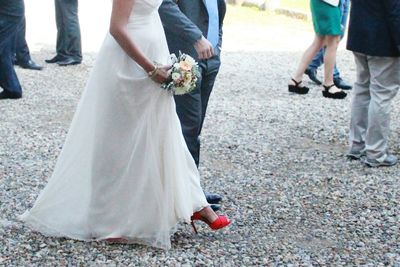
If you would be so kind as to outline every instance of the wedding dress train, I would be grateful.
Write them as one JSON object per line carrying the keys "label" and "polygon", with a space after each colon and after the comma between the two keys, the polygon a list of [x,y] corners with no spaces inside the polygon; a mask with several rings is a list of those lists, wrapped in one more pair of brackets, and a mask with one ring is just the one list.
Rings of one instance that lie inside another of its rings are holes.
{"label": "wedding dress train", "polygon": [[[195,164],[186,146],[175,109],[175,104],[172,96],[149,78],[146,72],[125,53],[109,33],[99,53],[94,67],[79,103],[64,145],[52,176],[31,209],[21,216],[22,220],[32,228],[46,235],[70,238],[87,241],[121,237],[133,243],[139,243],[167,249],[170,248],[170,237],[176,229],[177,223],[183,221],[189,222],[192,214],[208,205],[200,185],[199,175]],[[136,0],[128,26],[130,34],[143,53],[152,60],[162,64],[168,64],[169,53],[158,11],[161,0]]]}

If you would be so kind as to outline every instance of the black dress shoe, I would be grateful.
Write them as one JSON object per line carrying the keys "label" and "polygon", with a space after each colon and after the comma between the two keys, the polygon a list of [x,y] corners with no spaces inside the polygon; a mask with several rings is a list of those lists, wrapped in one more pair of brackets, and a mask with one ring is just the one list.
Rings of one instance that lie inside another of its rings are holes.
{"label": "black dress shoe", "polygon": [[215,204],[211,204],[210,206],[212,210],[213,208],[213,212],[214,210],[215,212],[220,210],[221,209],[221,205]]}
{"label": "black dress shoe", "polygon": [[337,78],[333,78],[335,79],[333,80],[336,87],[341,89],[344,90],[351,90],[352,88],[352,86],[343,81],[342,78],[338,77]]}
{"label": "black dress shoe", "polygon": [[35,63],[34,61],[30,60],[26,62],[17,62],[16,65],[19,65],[21,68],[33,70],[42,70],[43,68],[43,67]]}
{"label": "black dress shoe", "polygon": [[317,70],[315,69],[307,68],[305,72],[305,73],[310,79],[311,80],[318,85],[321,85],[322,83],[317,77]]}
{"label": "black dress shoe", "polygon": [[57,55],[51,59],[48,59],[44,61],[47,63],[56,63],[65,59],[65,58],[59,55]]}
{"label": "black dress shoe", "polygon": [[79,60],[71,58],[66,58],[68,59],[65,59],[56,63],[60,66],[65,66],[74,65],[81,64],[81,60]]}
{"label": "black dress shoe", "polygon": [[219,204],[222,200],[222,196],[218,195],[219,194],[205,193],[206,198],[208,203],[213,204]]}
{"label": "black dress shoe", "polygon": [[20,94],[14,94],[4,91],[3,90],[0,94],[0,99],[17,99],[22,98],[22,95]]}

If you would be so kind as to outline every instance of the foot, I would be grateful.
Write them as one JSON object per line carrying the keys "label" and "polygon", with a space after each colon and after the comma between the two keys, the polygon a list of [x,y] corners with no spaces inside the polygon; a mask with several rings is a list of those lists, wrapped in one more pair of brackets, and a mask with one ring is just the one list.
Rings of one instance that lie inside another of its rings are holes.
{"label": "foot", "polygon": [[323,96],[327,98],[338,99],[343,99],[348,95],[344,91],[338,88],[333,84],[332,84],[328,86],[327,85],[323,85],[324,90],[322,92]]}
{"label": "foot", "polygon": [[227,226],[231,223],[229,219],[226,216],[218,215],[209,207],[206,207],[199,211],[194,213],[191,218],[192,221],[191,224],[196,234],[197,230],[195,226],[194,221],[199,220],[205,222],[212,230],[216,230],[221,229]]}
{"label": "foot", "polygon": [[221,205],[217,204],[211,204],[210,206],[212,210],[216,212],[217,210],[218,212],[221,208]]}
{"label": "foot", "polygon": [[322,83],[317,77],[317,71],[316,69],[308,68],[307,68],[305,72],[305,73],[310,79],[311,80],[318,85],[321,85]]}
{"label": "foot", "polygon": [[16,65],[19,65],[21,68],[33,70],[41,70],[44,68],[33,61],[31,60],[30,60],[26,62],[16,62]]}
{"label": "foot", "polygon": [[342,78],[338,77],[336,79],[335,77],[333,81],[336,87],[344,90],[351,90],[352,88],[352,86],[344,81],[343,80]]}
{"label": "foot", "polygon": [[4,91],[3,90],[0,94],[0,99],[17,99],[22,98],[22,95],[20,94],[15,94]]}
{"label": "foot", "polygon": [[68,58],[61,61],[59,61],[56,63],[60,66],[65,66],[74,65],[81,64],[81,60],[79,60],[71,58]]}
{"label": "foot", "polygon": [[365,150],[353,150],[351,149],[346,155],[346,157],[352,160],[359,160],[364,157],[366,156]]}
{"label": "foot", "polygon": [[65,58],[63,56],[57,55],[51,59],[48,59],[44,61],[47,63],[56,63],[60,61],[65,60]]}
{"label": "foot", "polygon": [[208,203],[211,204],[219,204],[222,200],[222,196],[218,195],[220,194],[211,193],[207,193],[206,191],[205,195]]}
{"label": "foot", "polygon": [[366,157],[364,160],[364,162],[367,166],[372,167],[373,167],[392,166],[397,164],[398,160],[396,156],[389,154],[382,160],[373,159]]}
{"label": "foot", "polygon": [[292,78],[289,82],[288,87],[288,91],[293,93],[302,94],[307,94],[309,90],[309,88],[303,85],[302,86],[302,81],[296,81],[296,80]]}
{"label": "foot", "polygon": [[[212,207],[208,207],[204,208],[198,212],[196,212],[199,216],[198,220],[199,219],[200,219],[208,223],[212,223],[213,222],[217,219],[218,219],[218,215],[210,208]],[[195,218],[195,215],[194,216]]]}

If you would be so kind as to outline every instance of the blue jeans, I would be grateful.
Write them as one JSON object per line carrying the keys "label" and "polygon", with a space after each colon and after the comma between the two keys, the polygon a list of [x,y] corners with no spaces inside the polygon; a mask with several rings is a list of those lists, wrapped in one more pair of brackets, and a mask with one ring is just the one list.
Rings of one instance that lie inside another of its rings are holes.
{"label": "blue jeans", "polygon": [[[341,24],[344,30],[346,27],[348,18],[349,10],[350,0],[342,0],[340,4],[340,8],[342,16]],[[324,60],[325,48],[322,48],[313,59],[311,63],[309,64],[308,69],[318,69],[324,62]],[[335,63],[334,70],[334,75],[333,73],[334,78],[338,78],[340,77],[340,73]],[[340,37],[343,38],[344,33],[343,31],[343,35]]]}
{"label": "blue jeans", "polygon": [[21,63],[27,63],[30,59],[31,61],[30,52],[25,38],[26,30],[26,20],[24,16],[23,19],[20,24],[18,28],[18,30],[15,36],[13,51],[13,55],[15,55],[16,62],[20,64]]}
{"label": "blue jeans", "polygon": [[13,65],[12,54],[14,45],[15,35],[22,20],[22,18],[9,16],[0,14],[0,86],[5,92],[14,97],[22,97],[22,89]]}

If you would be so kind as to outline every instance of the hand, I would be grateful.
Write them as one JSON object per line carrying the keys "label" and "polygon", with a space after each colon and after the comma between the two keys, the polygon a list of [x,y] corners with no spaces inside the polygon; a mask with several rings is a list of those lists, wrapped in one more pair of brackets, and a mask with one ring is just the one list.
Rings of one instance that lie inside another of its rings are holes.
{"label": "hand", "polygon": [[170,70],[172,66],[166,65],[167,66],[163,66],[157,67],[157,68],[154,73],[151,77],[152,80],[158,83],[162,84],[170,80]]}
{"label": "hand", "polygon": [[198,54],[200,60],[201,59],[206,59],[211,58],[214,54],[213,47],[211,43],[203,36],[202,37],[202,38],[195,43],[194,46]]}

